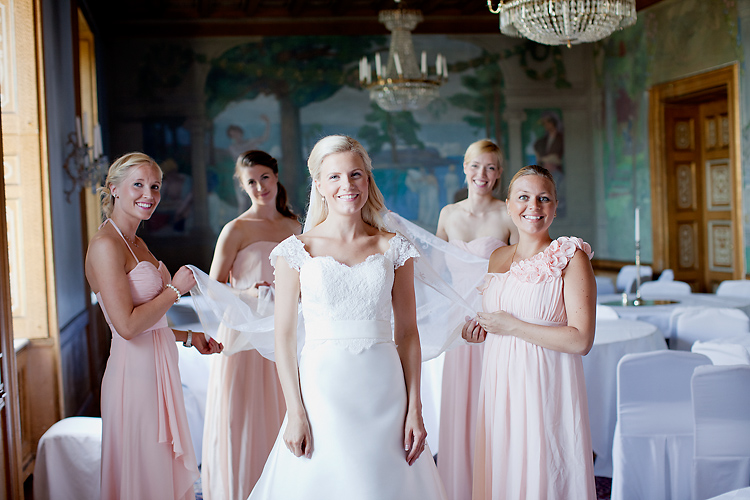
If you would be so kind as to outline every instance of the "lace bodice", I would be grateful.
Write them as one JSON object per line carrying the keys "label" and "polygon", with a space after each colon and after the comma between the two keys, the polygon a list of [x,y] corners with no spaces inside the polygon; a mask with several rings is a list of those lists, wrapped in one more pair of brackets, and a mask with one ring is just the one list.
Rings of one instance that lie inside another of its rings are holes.
{"label": "lace bodice", "polygon": [[324,322],[350,320],[362,320],[391,321],[391,294],[395,270],[403,265],[410,258],[419,256],[417,249],[405,238],[397,234],[389,242],[389,247],[385,254],[375,254],[368,256],[366,260],[351,267],[341,263],[329,256],[312,257],[306,250],[303,243],[295,236],[291,236],[278,245],[271,253],[270,258],[274,266],[278,256],[284,257],[290,266],[299,271],[303,314],[306,324]]}

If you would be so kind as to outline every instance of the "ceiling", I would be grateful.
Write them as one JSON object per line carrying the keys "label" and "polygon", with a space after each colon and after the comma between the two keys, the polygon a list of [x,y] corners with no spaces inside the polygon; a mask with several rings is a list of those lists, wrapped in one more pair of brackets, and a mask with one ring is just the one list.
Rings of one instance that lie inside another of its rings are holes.
{"label": "ceiling", "polygon": [[[317,35],[330,34],[353,35],[387,34],[387,29],[376,20],[379,10],[396,8],[395,0],[121,0],[89,0],[91,13],[101,30],[110,34],[112,29],[122,36],[226,36],[269,35]],[[413,32],[422,34],[439,33],[445,34],[498,33],[498,16],[490,13],[485,0],[407,0],[402,0],[408,8],[421,10],[425,19]],[[635,0],[639,10],[662,0]],[[498,0],[492,0],[495,7]]]}

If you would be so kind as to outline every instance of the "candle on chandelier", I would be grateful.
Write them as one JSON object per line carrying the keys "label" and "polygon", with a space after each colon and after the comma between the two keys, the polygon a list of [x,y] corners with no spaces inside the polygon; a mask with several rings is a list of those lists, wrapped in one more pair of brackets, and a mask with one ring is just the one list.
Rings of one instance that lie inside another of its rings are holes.
{"label": "candle on chandelier", "polygon": [[93,151],[95,159],[100,157],[103,153],[102,149],[101,128],[100,124],[97,123],[94,127]]}
{"label": "candle on chandelier", "polygon": [[86,112],[83,112],[83,126],[84,142],[86,145],[90,145],[91,143],[89,135],[88,117]]}
{"label": "candle on chandelier", "polygon": [[427,73],[427,58],[426,51],[422,51],[421,56],[421,72],[423,77],[426,77]]}
{"label": "candle on chandelier", "polygon": [[441,76],[442,74],[442,66],[441,62],[442,56],[441,54],[438,54],[436,58],[436,71],[438,76]]}
{"label": "candle on chandelier", "polygon": [[443,67],[443,71],[442,73],[444,78],[447,79],[448,77],[448,70],[447,61],[445,57],[442,57]]}
{"label": "candle on chandelier", "polygon": [[402,68],[400,63],[400,59],[398,54],[394,54],[394,62],[396,69],[397,74],[401,76],[403,75]]}
{"label": "candle on chandelier", "polygon": [[380,54],[376,52],[375,56],[375,60],[376,74],[379,77],[383,76],[383,71],[382,71]]}
{"label": "candle on chandelier", "polygon": [[76,143],[79,148],[83,146],[82,131],[81,122],[81,118],[78,116],[76,116]]}
{"label": "candle on chandelier", "polygon": [[367,84],[370,84],[372,80],[371,73],[371,66],[368,60],[365,63],[365,70],[366,80]]}

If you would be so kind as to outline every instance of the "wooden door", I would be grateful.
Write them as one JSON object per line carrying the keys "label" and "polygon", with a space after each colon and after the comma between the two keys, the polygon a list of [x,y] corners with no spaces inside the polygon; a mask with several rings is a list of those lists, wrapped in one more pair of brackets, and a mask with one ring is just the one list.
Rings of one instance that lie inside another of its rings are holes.
{"label": "wooden door", "polygon": [[701,266],[704,259],[701,242],[703,239],[702,200],[701,165],[701,150],[699,128],[699,111],[697,106],[685,105],[668,105],[665,109],[665,146],[666,152],[668,241],[672,243],[669,247],[668,264],[675,272],[675,279],[689,283],[695,292],[701,289],[703,280]]}
{"label": "wooden door", "polygon": [[670,242],[668,261],[675,274],[675,279],[690,283],[694,291],[713,291],[722,280],[733,279],[737,267],[734,237],[735,233],[733,214],[738,205],[735,195],[736,178],[730,160],[730,136],[726,94],[719,93],[665,106],[665,147],[666,153],[668,238]]}
{"label": "wooden door", "polygon": [[729,122],[726,98],[699,105],[703,172],[701,180],[705,183],[703,201],[703,214],[705,237],[702,241],[705,246],[703,270],[703,279],[706,291],[714,291],[721,281],[733,278],[737,267],[734,236],[737,228],[734,228],[733,211],[740,210],[738,200],[734,198],[735,187],[739,181],[735,176],[730,160],[730,145]]}

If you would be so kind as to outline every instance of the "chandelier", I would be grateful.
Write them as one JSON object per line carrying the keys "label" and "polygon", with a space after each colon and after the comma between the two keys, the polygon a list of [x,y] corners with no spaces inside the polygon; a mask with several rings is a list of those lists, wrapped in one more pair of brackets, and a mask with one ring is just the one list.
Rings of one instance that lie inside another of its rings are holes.
{"label": "chandelier", "polygon": [[412,42],[411,32],[423,19],[421,11],[404,8],[400,0],[395,0],[399,8],[392,10],[379,11],[379,20],[392,33],[387,62],[383,66],[379,52],[375,54],[374,66],[375,74],[373,79],[373,68],[365,56],[360,60],[359,73],[360,84],[370,92],[370,98],[386,111],[412,111],[423,108],[439,96],[439,87],[449,78],[446,60],[441,54],[437,54],[434,77],[428,74],[427,54],[423,50],[419,66]]}
{"label": "chandelier", "polygon": [[598,41],[608,36],[616,30],[633,25],[636,20],[635,0],[500,0],[497,10],[492,8],[492,0],[486,0],[491,13],[499,14],[501,33],[511,36],[522,36],[542,44],[553,45],[565,44],[569,47],[573,44]]}

